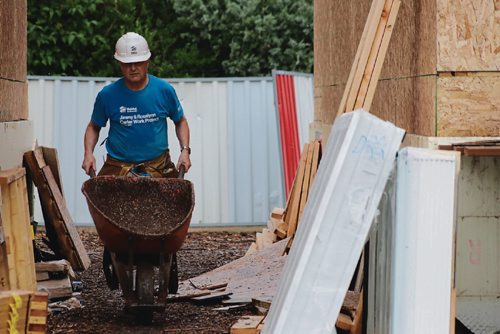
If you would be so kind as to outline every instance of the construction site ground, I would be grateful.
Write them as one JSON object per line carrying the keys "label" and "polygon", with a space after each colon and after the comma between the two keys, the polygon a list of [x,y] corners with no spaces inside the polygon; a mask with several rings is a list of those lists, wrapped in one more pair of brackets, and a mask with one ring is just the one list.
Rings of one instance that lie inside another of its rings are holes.
{"label": "construction site ground", "polygon": [[[50,315],[48,321],[49,328],[48,333],[222,333],[229,333],[231,325],[243,315],[251,315],[256,313],[250,307],[236,310],[221,311],[213,310],[223,304],[195,305],[189,302],[173,302],[168,304],[164,314],[156,314],[152,324],[146,326],[136,323],[134,316],[123,311],[124,302],[119,290],[111,291],[106,284],[102,269],[102,256],[103,246],[97,234],[81,230],[80,235],[92,261],[90,268],[78,275],[83,284],[83,290],[78,298],[81,302],[82,307]],[[250,245],[255,239],[255,233],[202,232],[189,233],[183,246],[178,253],[179,281],[194,277],[223,265],[244,256]],[[42,235],[38,234],[37,243]]]}

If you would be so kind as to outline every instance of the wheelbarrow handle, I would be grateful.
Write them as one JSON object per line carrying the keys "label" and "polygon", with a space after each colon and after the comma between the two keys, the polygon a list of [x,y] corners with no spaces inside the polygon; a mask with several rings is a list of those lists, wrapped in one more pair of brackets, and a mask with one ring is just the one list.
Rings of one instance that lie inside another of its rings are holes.
{"label": "wheelbarrow handle", "polygon": [[89,173],[90,178],[92,178],[96,177],[96,173],[94,169],[92,168],[90,168]]}
{"label": "wheelbarrow handle", "polygon": [[184,179],[185,169],[185,168],[184,164],[181,164],[179,168],[178,178],[180,179]]}

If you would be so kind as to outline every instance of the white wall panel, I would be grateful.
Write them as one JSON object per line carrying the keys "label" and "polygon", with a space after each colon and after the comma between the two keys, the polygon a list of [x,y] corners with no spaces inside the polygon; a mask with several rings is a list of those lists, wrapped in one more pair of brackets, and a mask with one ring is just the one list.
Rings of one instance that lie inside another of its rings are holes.
{"label": "white wall panel", "polygon": [[[229,78],[225,79],[168,79],[176,90],[190,125],[193,167],[186,176],[195,186],[196,203],[191,224],[265,224],[272,207],[284,205],[282,179],[279,157],[277,125],[273,102],[272,83],[271,78]],[[66,202],[73,219],[79,225],[93,225],[80,188],[87,177],[81,169],[83,154],[83,134],[89,121],[96,95],[105,85],[111,83],[115,78],[34,77],[29,77],[29,97],[30,119],[33,120],[35,136],[41,146],[55,147],[58,151],[63,185]],[[169,143],[173,160],[176,164],[179,154],[179,149],[172,122],[169,122]],[[99,170],[106,156],[105,147],[99,145],[107,135],[107,128],[103,128],[95,152]],[[43,221],[37,200],[35,216],[37,221]]]}

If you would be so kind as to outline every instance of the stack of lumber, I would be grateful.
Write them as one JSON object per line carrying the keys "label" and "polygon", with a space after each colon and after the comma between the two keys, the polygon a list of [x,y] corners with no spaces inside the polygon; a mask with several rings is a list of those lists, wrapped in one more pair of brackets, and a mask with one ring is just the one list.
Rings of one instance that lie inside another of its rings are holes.
{"label": "stack of lumber", "polygon": [[48,305],[47,294],[22,290],[0,291],[0,333],[28,333],[37,334],[46,333],[47,329],[47,317],[48,313],[47,309]]}
{"label": "stack of lumber", "polygon": [[369,111],[372,103],[374,94],[391,37],[394,25],[401,2],[400,0],[374,0],[372,4],[350,73],[338,111],[337,117],[346,112],[352,111],[359,108]]}
{"label": "stack of lumber", "polygon": [[256,242],[252,243],[247,253],[247,255],[267,247],[277,241],[294,236],[301,218],[308,196],[310,187],[316,175],[321,157],[321,141],[315,140],[304,145],[299,164],[294,180],[290,195],[287,200],[286,208],[274,208],[271,213],[269,218],[267,227],[256,234]]}
{"label": "stack of lumber", "polygon": [[16,289],[27,290],[36,290],[36,283],[33,250],[33,232],[30,222],[25,172],[25,168],[16,168],[3,171],[0,171],[0,228],[1,232],[0,249],[0,290],[12,290]]}
{"label": "stack of lumber", "polygon": [[69,262],[65,259],[61,260],[35,263],[37,282],[37,290],[47,292],[49,296],[49,299],[55,299],[68,298],[73,296],[72,281],[77,278]]}
{"label": "stack of lumber", "polygon": [[51,247],[54,252],[69,261],[73,269],[80,271],[88,268],[90,264],[90,259],[77,232],[76,228],[68,210],[61,189],[61,183],[58,176],[57,158],[55,156],[55,152],[41,147],[36,147],[34,151],[29,151],[24,154],[24,161],[29,174],[37,187],[41,203],[47,235],[51,243]]}

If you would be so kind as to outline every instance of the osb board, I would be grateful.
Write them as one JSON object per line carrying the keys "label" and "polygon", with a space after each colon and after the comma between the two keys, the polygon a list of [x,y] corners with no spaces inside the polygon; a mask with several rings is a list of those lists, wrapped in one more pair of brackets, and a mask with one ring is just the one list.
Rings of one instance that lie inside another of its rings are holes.
{"label": "osb board", "polygon": [[[343,84],[347,81],[372,2],[371,0],[348,1],[341,1],[315,0],[314,5],[314,59],[315,87],[319,87]],[[411,76],[436,74],[436,44],[435,1],[427,0],[402,1],[398,14],[385,61],[382,68],[381,78],[399,78]]]}
{"label": "osb board", "polygon": [[24,152],[31,150],[34,142],[33,125],[33,121],[23,120],[25,121],[5,122],[0,122],[0,169],[4,170],[22,166],[22,159]]}
{"label": "osb board", "polygon": [[0,78],[0,122],[14,121],[19,120],[28,120],[28,86],[27,82],[11,81]]}
{"label": "osb board", "polygon": [[344,83],[346,82],[351,68],[364,27],[366,19],[370,9],[371,1],[365,0],[358,1],[326,0],[314,0],[314,60],[315,86],[323,86]]}
{"label": "osb board", "polygon": [[500,132],[500,71],[498,75],[480,76],[439,77],[438,82],[437,105],[438,114],[437,127],[437,136],[442,136],[446,137],[455,136],[498,136]]}
{"label": "osb board", "polygon": [[290,238],[288,238],[275,243],[257,252],[241,258],[220,267],[214,270],[196,277],[188,280],[197,288],[200,289],[216,285],[223,285],[229,283],[231,277],[241,270],[249,270],[252,268],[259,267],[259,264],[267,259],[281,257],[285,250]]}
{"label": "osb board", "polygon": [[27,73],[27,4],[26,0],[7,0],[5,1],[0,1],[0,45],[2,45],[2,49],[0,53],[0,78],[25,82]]}
{"label": "osb board", "polygon": [[493,71],[500,70],[500,26],[499,22],[500,14],[500,5],[499,1],[483,0],[436,0],[437,4],[438,50],[438,71]]}
{"label": "osb board", "polygon": [[[435,135],[435,108],[436,76],[424,76],[424,77],[384,80],[379,81],[370,112],[380,118],[389,121],[411,133],[427,136],[431,136]],[[316,87],[315,91],[315,120],[325,124],[333,124],[334,118],[344,90],[344,86],[332,86],[330,87]]]}

